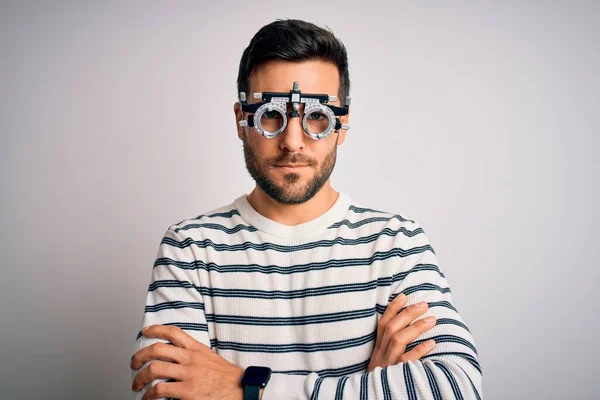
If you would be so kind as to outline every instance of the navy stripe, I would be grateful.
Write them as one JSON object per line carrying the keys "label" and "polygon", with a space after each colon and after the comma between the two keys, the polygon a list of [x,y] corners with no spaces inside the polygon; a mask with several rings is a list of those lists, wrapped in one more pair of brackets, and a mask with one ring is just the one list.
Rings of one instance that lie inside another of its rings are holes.
{"label": "navy stripe", "polygon": [[474,345],[469,341],[461,337],[447,334],[438,335],[425,339],[417,340],[413,342],[406,346],[405,353],[411,350],[415,347],[424,342],[431,339],[435,340],[436,344],[443,343],[457,343],[469,348],[477,355],[477,351]]}
{"label": "navy stripe", "polygon": [[[445,278],[445,275],[440,271],[438,266],[434,264],[416,264],[414,267],[407,271],[401,272],[394,274],[392,278],[392,282],[398,282],[404,280],[407,275],[414,272],[425,271],[433,271],[438,273],[440,277]],[[395,295],[390,297],[390,302]]]}
{"label": "navy stripe", "polygon": [[475,355],[478,355],[477,351],[474,345],[469,341],[461,337],[447,334],[448,335],[437,335],[433,337],[435,339],[436,343],[441,343],[445,342],[450,343],[455,343],[460,344],[466,347],[473,351]]}
{"label": "navy stripe", "polygon": [[457,365],[463,372],[468,379],[470,383],[477,400],[481,400],[481,398],[478,391],[473,382],[471,378],[463,368],[459,365]]}
{"label": "navy stripe", "polygon": [[[395,274],[391,277],[387,276],[378,278],[378,281],[384,282],[385,285],[381,284],[378,286],[389,286],[394,283],[398,283],[405,279],[408,274],[413,273],[424,271],[435,271],[439,273],[443,278],[443,274],[439,270],[437,266],[433,264],[417,264],[408,271],[403,272]],[[389,296],[388,301],[392,301],[399,293],[394,293]]]}
{"label": "navy stripe", "polygon": [[259,230],[252,226],[247,225],[239,224],[232,228],[229,228],[220,224],[212,223],[197,223],[193,224],[189,224],[182,228],[175,229],[176,234],[181,230],[186,230],[196,228],[202,228],[222,231],[228,234],[234,234],[241,231],[255,232]]}
{"label": "navy stripe", "polygon": [[[253,298],[266,299],[292,299],[323,295],[370,290],[376,289],[374,282],[369,288],[366,284],[352,284],[328,286],[321,288],[311,288],[298,291],[270,291],[235,289],[224,289],[201,287],[195,285],[187,281],[173,280],[158,280],[149,285],[148,292],[163,288],[176,288],[193,289],[207,297]],[[377,313],[383,314],[387,308],[387,306],[377,304],[375,307]],[[169,303],[164,303],[161,309],[167,309]],[[444,293],[445,287],[437,290]],[[430,308],[437,305],[432,302]],[[461,324],[457,320],[456,325]],[[199,305],[194,308],[199,308]]]}
{"label": "navy stripe", "polygon": [[[454,311],[458,311],[456,309],[450,302],[446,301],[440,301],[436,302],[428,302],[428,308],[439,307],[444,307]],[[377,304],[376,307],[377,311],[379,314],[383,314],[387,308],[388,305],[381,305]]]}
{"label": "navy stripe", "polygon": [[[173,280],[158,280],[149,285],[148,291],[153,291],[159,288],[166,287],[170,288],[175,287],[194,289],[204,296],[211,297],[257,298],[258,299],[293,299],[320,296],[353,292],[361,292],[375,290],[379,287],[383,287],[391,285],[389,279],[385,278],[381,278],[375,281],[357,283],[333,285],[295,290],[286,291],[276,290],[271,291],[255,289],[229,289],[201,286],[197,286],[187,281]],[[444,292],[440,287],[440,292]],[[431,290],[431,288],[426,289]]]}
{"label": "navy stripe", "polygon": [[187,221],[199,221],[203,218],[230,218],[236,215],[240,216],[240,212],[234,208],[226,212],[223,212],[211,214],[203,214],[199,215],[195,218],[187,218],[178,222],[178,223],[172,225],[172,227],[178,227],[174,229],[175,233],[179,232],[181,230],[187,230],[189,225],[190,224],[183,226],[179,226],[180,225]]}
{"label": "navy stripe", "polygon": [[457,400],[462,400],[463,398],[460,388],[457,382],[449,369],[442,363],[437,361],[433,361],[434,364],[445,374],[449,381],[453,391],[454,395]]}
{"label": "navy stripe", "polygon": [[[441,318],[436,320],[436,324],[434,325],[453,325],[458,326],[466,330],[467,331],[469,331],[468,327],[464,324],[461,322],[451,318]],[[413,347],[424,341],[429,340],[427,339],[423,339],[425,340],[415,341],[408,345],[406,351],[409,351],[408,347]],[[414,343],[414,346],[411,344]]]}
{"label": "navy stripe", "polygon": [[[215,213],[207,215],[200,215],[195,218],[191,219],[185,219],[173,225],[174,226],[178,226],[182,224],[183,222],[188,221],[195,220],[199,221],[203,218],[215,218],[219,217],[226,218],[230,218],[234,216],[240,216],[240,214],[238,210],[237,209],[233,209],[227,212]],[[180,230],[187,230],[189,225],[185,225],[185,226],[174,229],[176,233]]]}
{"label": "navy stripe", "polygon": [[361,376],[360,387],[360,400],[367,400],[368,398],[368,379],[369,375],[370,374],[366,373]]}
{"label": "navy stripe", "polygon": [[145,312],[156,312],[161,310],[170,309],[190,308],[194,309],[205,310],[205,303],[176,301],[168,302],[159,303],[155,305],[149,305],[145,306]]}
{"label": "navy stripe", "polygon": [[470,332],[469,328],[462,322],[451,318],[440,318],[436,321],[436,325],[450,324],[458,326],[466,330],[466,331]]}
{"label": "navy stripe", "polygon": [[388,380],[387,371],[387,367],[383,367],[381,371],[381,377],[382,385],[384,400],[392,400],[391,392]]}
{"label": "navy stripe", "polygon": [[242,315],[238,316],[234,315],[206,314],[206,318],[207,322],[212,322],[228,324],[250,325],[259,326],[284,326],[303,325],[329,323],[350,320],[354,320],[371,317],[376,314],[375,307],[365,309],[313,315],[307,315],[296,317],[258,317]]}
{"label": "navy stripe", "polygon": [[312,395],[311,396],[311,400],[318,400],[318,397],[321,385],[324,378],[317,378],[315,382],[315,383]]}
{"label": "navy stripe", "polygon": [[363,292],[377,289],[378,285],[376,281],[372,282],[349,284],[332,285],[328,286],[286,291],[282,291],[278,290],[274,291],[259,290],[239,289],[227,289],[204,287],[196,287],[204,296],[217,297],[250,298],[265,299],[293,299],[327,295],[351,292]]}
{"label": "navy stripe", "polygon": [[335,245],[350,246],[372,243],[384,236],[394,237],[400,233],[408,237],[413,237],[424,232],[421,227],[411,231],[402,227],[397,230],[386,228],[379,232],[368,236],[352,239],[348,238],[338,237],[332,240],[321,240],[300,245],[288,246],[269,242],[259,243],[246,242],[239,244],[232,244],[216,243],[209,239],[199,240],[194,240],[188,237],[181,242],[168,237],[163,237],[161,244],[167,244],[174,247],[183,248],[193,245],[199,248],[211,248],[218,252],[230,252],[245,251],[250,249],[258,251],[265,251],[269,250],[278,252],[287,253],[318,248],[324,248],[331,247]]}
{"label": "navy stripe", "polygon": [[427,303],[429,308],[436,307],[444,307],[452,310],[456,312],[458,312],[454,305],[448,301],[437,301],[435,302],[429,302]]}
{"label": "navy stripe", "polygon": [[161,258],[157,258],[154,264],[154,268],[161,265],[172,265],[178,268],[185,269],[202,269],[209,272],[213,271],[222,273],[241,272],[258,272],[268,274],[274,273],[285,274],[302,273],[302,272],[322,270],[332,268],[341,268],[361,266],[366,267],[370,266],[376,261],[383,261],[391,258],[398,257],[403,258],[415,254],[419,254],[429,251],[433,252],[433,248],[429,245],[425,245],[408,249],[394,248],[384,252],[375,252],[371,257],[365,258],[339,259],[331,259],[326,261],[281,267],[276,265],[241,264],[225,265],[217,265],[214,263],[204,263],[203,261],[197,260],[190,262],[177,261],[165,257]]}
{"label": "navy stripe", "polygon": [[348,380],[348,376],[344,376],[339,379],[337,384],[335,396],[335,400],[343,400],[343,393],[346,382]]}
{"label": "navy stripe", "polygon": [[[416,292],[425,290],[426,291],[437,291],[443,294],[446,293],[451,293],[451,289],[448,287],[443,288],[437,285],[429,283],[425,283],[414,286],[408,287],[403,290],[399,293],[395,293],[388,297],[388,302],[390,302],[401,293],[402,293],[408,296],[409,295]],[[447,307],[454,309],[454,307],[448,302],[429,302],[428,305],[433,306],[446,305],[444,304],[436,304],[439,303],[446,303],[452,307]],[[402,311],[411,305],[404,307],[400,310]],[[388,305],[384,306],[384,312]]]}
{"label": "navy stripe", "polygon": [[153,291],[159,288],[171,288],[175,287],[179,288],[194,289],[199,291],[199,287],[193,284],[188,281],[174,280],[158,280],[151,283],[148,288],[148,291]]}
{"label": "navy stripe", "polygon": [[[208,332],[208,328],[207,324],[193,323],[185,323],[175,322],[173,323],[162,323],[161,325],[173,326],[177,326],[183,330],[197,331],[201,331]],[[137,340],[144,335],[143,334],[141,330],[140,330],[137,335],[136,340]]]}
{"label": "navy stripe", "polygon": [[416,400],[417,398],[416,391],[414,385],[413,380],[408,363],[403,363],[402,365],[405,384],[407,391],[408,396],[408,400]]}
{"label": "navy stripe", "polygon": [[429,367],[426,363],[422,363],[424,369],[426,373],[432,393],[434,397],[434,400],[442,400],[439,387],[438,386],[435,377]]}
{"label": "navy stripe", "polygon": [[449,287],[447,287],[443,288],[437,285],[429,283],[423,283],[418,285],[409,287],[403,290],[402,293],[403,293],[407,296],[411,294],[419,291],[426,290],[438,291],[442,293],[451,293],[451,291]]}
{"label": "navy stripe", "polygon": [[272,373],[281,373],[297,375],[307,375],[315,371],[320,377],[341,377],[345,375],[348,375],[359,372],[364,372],[367,368],[369,364],[370,360],[368,359],[363,362],[356,364],[344,367],[338,368],[330,368],[317,371],[303,370],[293,370],[277,371],[273,370]]}
{"label": "navy stripe", "polygon": [[172,280],[161,280],[153,282],[148,289],[152,291],[162,287],[172,287],[193,288],[204,296],[211,297],[253,298],[262,299],[292,299],[343,293],[350,292],[360,292],[374,290],[379,286],[377,281],[362,283],[334,285],[290,291],[271,291],[243,289],[225,289],[200,286],[196,286],[186,281]]}
{"label": "navy stripe", "polygon": [[481,368],[477,359],[472,355],[467,353],[457,352],[439,352],[432,354],[428,354],[421,357],[421,359],[425,359],[431,357],[435,357],[439,358],[439,356],[448,355],[457,356],[461,357],[470,362],[471,366],[472,364],[481,374]]}
{"label": "navy stripe", "polygon": [[337,222],[328,227],[328,229],[336,229],[342,226],[346,226],[351,229],[355,229],[367,224],[379,222],[388,222],[393,219],[397,219],[401,222],[408,222],[415,223],[415,221],[403,218],[403,216],[395,215],[391,217],[377,217],[367,218],[363,220],[356,222],[352,222],[347,219]]}
{"label": "navy stripe", "polygon": [[219,217],[226,218],[230,218],[233,216],[240,216],[240,214],[238,210],[237,209],[233,209],[227,212],[215,213],[208,215],[200,215],[194,219],[200,219],[204,217],[209,218],[214,218]]}
{"label": "navy stripe", "polygon": [[[409,274],[418,272],[427,271],[434,271],[438,273],[440,277],[445,278],[444,274],[440,271],[438,266],[434,264],[415,264],[410,270],[394,274],[392,277],[378,278],[381,280],[385,279],[386,285],[389,281],[390,286],[393,283],[399,282],[405,279]],[[390,301],[400,293],[396,293],[389,296],[389,301]]]}
{"label": "navy stripe", "polygon": [[362,213],[369,212],[376,213],[389,214],[386,212],[377,210],[369,208],[360,207],[358,206],[350,205],[349,210],[356,213]]}
{"label": "navy stripe", "polygon": [[243,352],[276,353],[299,352],[315,352],[339,350],[360,346],[372,342],[376,337],[375,331],[366,335],[351,339],[329,342],[307,343],[271,344],[258,344],[220,341],[217,339],[211,339],[211,346],[220,350],[231,350]]}

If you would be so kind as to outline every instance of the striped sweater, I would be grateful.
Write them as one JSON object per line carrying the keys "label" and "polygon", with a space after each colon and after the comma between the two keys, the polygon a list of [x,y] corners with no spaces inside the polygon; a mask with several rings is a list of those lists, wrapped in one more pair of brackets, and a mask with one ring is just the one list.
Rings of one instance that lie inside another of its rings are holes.
{"label": "striped sweater", "polygon": [[[341,192],[336,202],[326,213],[301,225],[287,226],[264,217],[252,208],[244,195],[236,199],[233,203],[192,219],[187,219],[169,227],[162,238],[151,275],[141,327],[155,324],[176,325],[226,359],[244,368],[250,365],[268,366],[274,371],[263,395],[262,400],[311,399],[478,399],[482,397],[482,373],[473,337],[453,304],[447,280],[439,267],[434,250],[420,225],[406,216],[369,209],[357,203]],[[437,317],[437,325],[411,342],[406,351],[431,338],[436,339],[436,347],[422,359],[366,371],[375,345],[377,324],[390,301],[399,293],[407,295],[407,306],[425,300],[430,308],[420,319],[430,315]],[[143,337],[140,330],[135,341],[133,352],[164,339]],[[138,400],[158,378],[135,395]]]}

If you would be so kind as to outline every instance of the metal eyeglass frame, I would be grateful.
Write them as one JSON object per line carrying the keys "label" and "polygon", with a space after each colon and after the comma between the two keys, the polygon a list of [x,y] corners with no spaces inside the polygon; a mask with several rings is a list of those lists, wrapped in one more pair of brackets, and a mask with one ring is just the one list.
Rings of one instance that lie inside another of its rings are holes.
{"label": "metal eyeglass frame", "polygon": [[[299,118],[299,104],[304,103],[304,115],[302,121],[302,127],[305,133],[314,140],[320,140],[326,138],[332,131],[339,132],[339,129],[349,130],[349,124],[343,124],[337,116],[348,115],[351,97],[346,97],[343,107],[332,106],[326,103],[337,101],[337,97],[325,94],[302,94],[299,88],[299,82],[293,82],[293,88],[289,93],[281,92],[270,92],[254,93],[253,98],[263,100],[257,103],[248,104],[245,92],[239,92],[239,100],[243,111],[254,114],[248,116],[246,120],[239,120],[239,126],[244,127],[254,128],[263,136],[267,138],[275,138],[284,132],[287,126],[288,118]],[[275,111],[282,115],[283,119],[282,125],[276,132],[271,132],[264,129],[260,121],[264,113],[269,111]],[[329,123],[327,128],[321,133],[314,133],[310,131],[307,119],[311,114],[318,111],[326,115]],[[287,103],[292,103],[292,111],[287,113]]]}

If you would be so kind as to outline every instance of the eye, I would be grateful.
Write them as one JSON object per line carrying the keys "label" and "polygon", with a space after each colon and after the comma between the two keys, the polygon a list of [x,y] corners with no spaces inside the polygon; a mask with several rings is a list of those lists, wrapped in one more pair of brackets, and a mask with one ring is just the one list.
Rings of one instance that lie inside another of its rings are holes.
{"label": "eye", "polygon": [[319,112],[313,112],[315,113],[311,113],[308,117],[308,119],[316,121],[319,121],[327,117],[323,114]]}
{"label": "eye", "polygon": [[270,119],[275,119],[280,117],[280,114],[276,111],[267,111],[263,114],[263,118]]}

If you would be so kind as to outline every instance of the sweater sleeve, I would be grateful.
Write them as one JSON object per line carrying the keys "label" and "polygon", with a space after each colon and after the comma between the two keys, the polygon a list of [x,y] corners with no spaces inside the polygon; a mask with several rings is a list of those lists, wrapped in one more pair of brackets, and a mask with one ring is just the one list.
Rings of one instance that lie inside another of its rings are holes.
{"label": "sweater sleeve", "polygon": [[[155,262],[152,271],[146,299],[145,308],[142,321],[142,327],[159,324],[164,325],[177,325],[196,340],[211,348],[205,314],[203,297],[198,289],[199,284],[198,270],[194,269],[195,259],[188,239],[185,239],[171,227],[165,233],[160,243]],[[139,350],[158,342],[168,343],[168,341],[160,338],[148,338],[143,336],[140,329],[135,340],[133,354]],[[140,400],[144,394],[149,388],[166,379],[155,379],[138,392],[132,392],[135,400]],[[131,375],[132,381],[139,372],[148,365],[151,361],[146,363],[138,370],[132,370]]]}
{"label": "sweater sleeve", "polygon": [[408,254],[420,251],[420,257],[414,257],[412,262],[398,262],[399,268],[393,275],[388,304],[397,294],[404,293],[407,297],[406,307],[424,300],[429,304],[428,311],[413,322],[431,315],[437,318],[436,325],[416,338],[407,347],[406,352],[421,343],[432,338],[436,341],[436,345],[432,351],[419,360],[388,366],[384,368],[378,367],[370,372],[362,372],[340,377],[324,377],[315,372],[305,375],[273,373],[261,400],[369,399],[385,400],[398,399],[482,399],[482,372],[473,338],[468,328],[453,303],[449,286],[445,276],[439,268],[436,255],[421,227],[415,223],[413,232],[420,231],[413,241],[403,244],[404,248],[398,249],[400,253]]}

